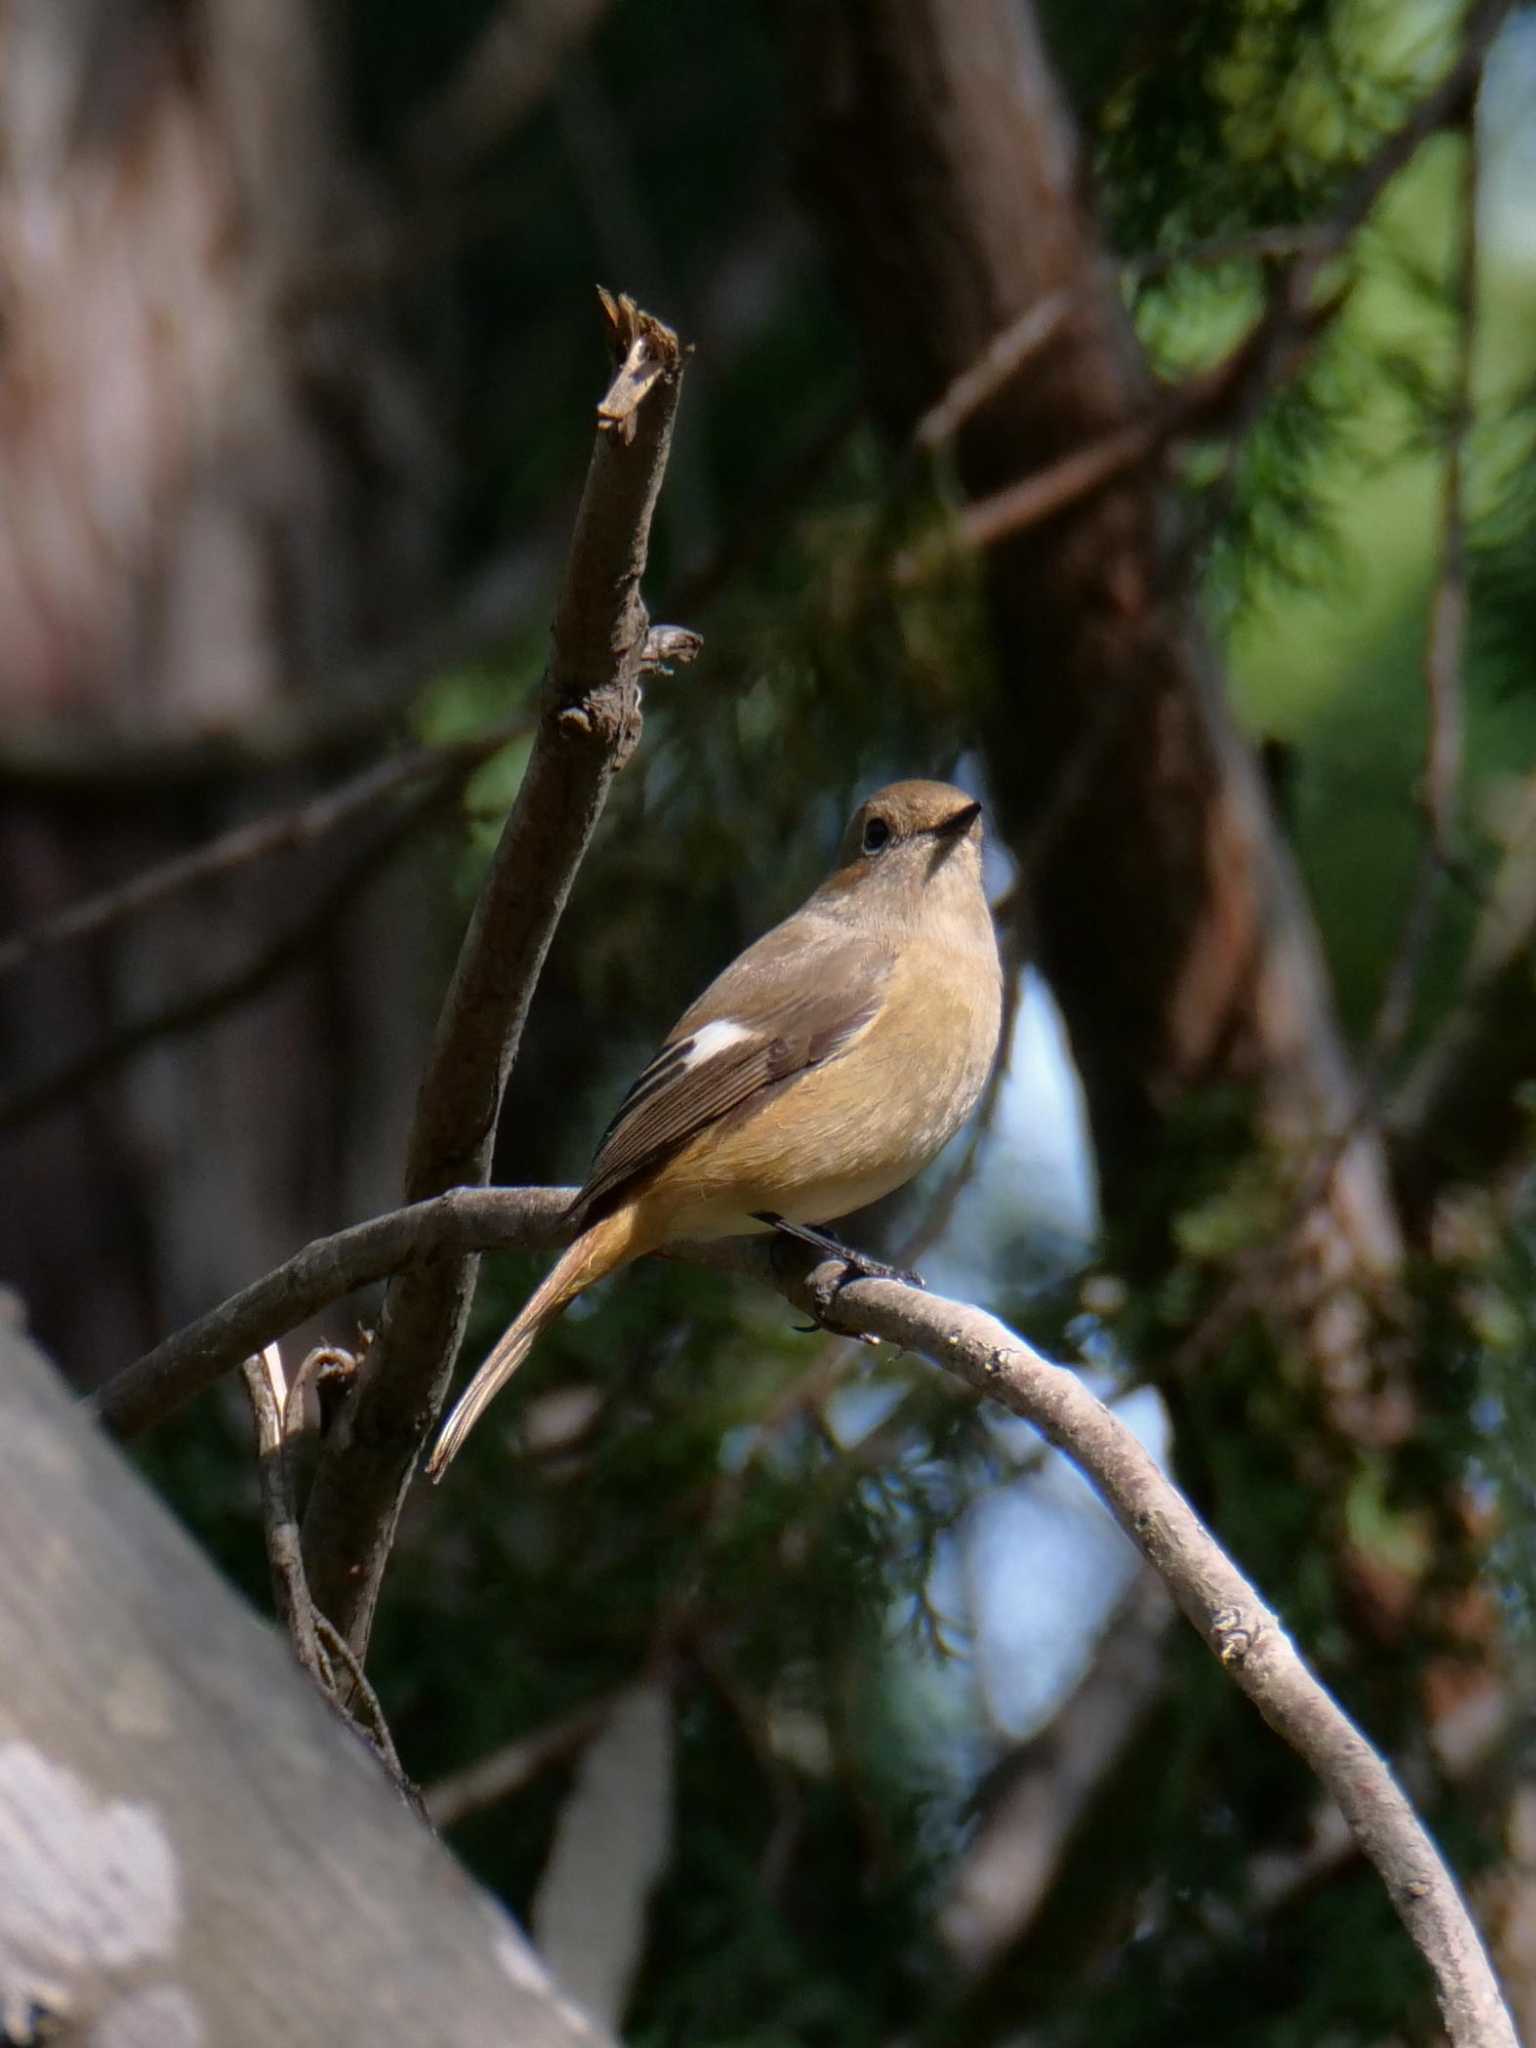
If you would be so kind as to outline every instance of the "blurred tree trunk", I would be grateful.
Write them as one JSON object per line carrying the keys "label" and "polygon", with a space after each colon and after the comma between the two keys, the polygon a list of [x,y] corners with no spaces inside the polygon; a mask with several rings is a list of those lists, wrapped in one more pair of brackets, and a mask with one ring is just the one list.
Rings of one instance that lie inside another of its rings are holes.
{"label": "blurred tree trunk", "polygon": [[[1308,904],[1249,746],[1236,728],[1184,571],[1172,495],[1158,462],[1146,462],[990,547],[985,562],[996,680],[984,750],[1003,829],[1025,872],[1029,937],[1063,1011],[1087,1096],[1113,1241],[1147,1276],[1167,1272],[1167,1223],[1189,1196],[1166,1163],[1172,1117],[1202,1090],[1236,1086],[1254,1103],[1254,1134],[1304,1187],[1329,1140],[1359,1129],[1286,1248],[1287,1272],[1267,1278],[1259,1303],[1284,1350],[1298,1333],[1345,1435],[1396,1442],[1412,1427],[1417,1401],[1401,1378],[1401,1344],[1374,1345],[1375,1310],[1402,1264],[1402,1233],[1378,1130],[1365,1120]],[[1065,315],[1048,340],[957,432],[953,453],[961,490],[976,501],[1146,420],[1155,395],[1093,220],[1080,144],[1029,7],[1016,0],[787,0],[781,12],[801,101],[808,179],[861,340],[870,398],[892,439],[905,446],[924,413],[1012,322],[1060,293]],[[1357,1613],[1388,1642],[1425,1623],[1414,1568],[1345,1546]],[[1501,1688],[1496,1621],[1453,1632],[1464,1684],[1494,1698]],[[1445,1524],[1454,1525],[1461,1476],[1447,1474]],[[1529,1965],[1508,1941],[1501,1960],[1518,1981]]]}
{"label": "blurred tree trunk", "polygon": [[[1026,867],[1031,938],[1063,1010],[1087,1092],[1110,1224],[1160,1240],[1170,1192],[1156,1174],[1169,1111],[1194,1090],[1225,1082],[1253,1088],[1264,1134],[1292,1153],[1346,1127],[1354,1108],[1350,1074],[1309,912],[1250,750],[1236,729],[1179,563],[1165,480],[1143,463],[1068,508],[993,545],[986,561],[997,683],[984,745],[1004,832]],[[1062,292],[1066,315],[1050,340],[959,430],[954,455],[964,492],[978,499],[1145,419],[1153,391],[1087,206],[1079,144],[1029,9],[1007,0],[831,0],[786,8],[796,78],[802,83],[809,177],[857,323],[872,400],[892,437],[905,443],[923,413],[1021,314]],[[1365,1136],[1347,1149],[1306,1252],[1312,1298],[1343,1277],[1380,1276],[1396,1267],[1400,1247],[1377,1142]]]}
{"label": "blurred tree trunk", "polygon": [[[0,273],[6,278],[0,411],[0,701],[9,788],[0,821],[0,927],[25,926],[235,820],[300,797],[317,772],[305,730],[370,708],[345,696],[366,652],[397,633],[428,595],[435,462],[421,402],[366,303],[295,313],[331,248],[369,216],[319,39],[323,13],[296,0],[11,0],[0,89]],[[418,1042],[405,891],[387,911],[393,942],[373,945],[366,915],[305,971],[216,1031],[147,1058],[4,1142],[8,1180],[29,1192],[0,1222],[0,1264],[71,1371],[94,1377],[333,1218],[388,1199],[400,1142],[377,1108],[408,1101]],[[161,913],[0,984],[0,1048],[9,1080],[32,1077],[247,958],[293,902],[293,878],[261,869]],[[264,1100],[253,1076],[283,1076],[283,1100]]]}

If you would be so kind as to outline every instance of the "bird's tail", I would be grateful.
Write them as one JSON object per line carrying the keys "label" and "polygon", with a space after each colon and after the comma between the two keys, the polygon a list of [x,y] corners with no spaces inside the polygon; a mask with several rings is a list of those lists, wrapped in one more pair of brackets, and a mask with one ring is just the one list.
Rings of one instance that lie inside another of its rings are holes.
{"label": "bird's tail", "polygon": [[425,1469],[432,1481],[439,1481],[481,1415],[523,1361],[540,1333],[577,1295],[610,1272],[651,1249],[638,1230],[634,1204],[590,1226],[572,1242],[490,1352],[443,1425]]}

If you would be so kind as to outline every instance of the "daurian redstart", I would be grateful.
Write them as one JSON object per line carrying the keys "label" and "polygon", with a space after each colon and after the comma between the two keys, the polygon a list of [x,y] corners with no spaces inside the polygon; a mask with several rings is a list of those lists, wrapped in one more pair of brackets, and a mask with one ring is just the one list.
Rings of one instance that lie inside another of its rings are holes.
{"label": "daurian redstart", "polygon": [[961,790],[939,782],[904,781],[881,790],[861,805],[847,828],[837,866],[800,909],[749,947],[687,1011],[621,1103],[570,1215],[578,1234],[482,1364],[442,1429],[426,1469],[436,1480],[543,1329],[575,1296],[615,1269],[670,1243],[825,1223],[873,1202],[908,1181],[940,1151],[974,1107],[996,1052],[1001,1016],[1001,972],[994,931],[982,884],[980,807]]}

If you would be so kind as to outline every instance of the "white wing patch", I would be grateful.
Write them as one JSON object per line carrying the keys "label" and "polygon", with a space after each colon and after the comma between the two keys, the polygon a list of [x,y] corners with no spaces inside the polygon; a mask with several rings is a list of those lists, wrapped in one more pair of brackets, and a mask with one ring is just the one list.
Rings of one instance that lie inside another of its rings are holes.
{"label": "white wing patch", "polygon": [[689,1044],[681,1064],[688,1068],[694,1068],[715,1057],[731,1046],[757,1035],[751,1027],[730,1019],[719,1019],[710,1022],[691,1034]]}

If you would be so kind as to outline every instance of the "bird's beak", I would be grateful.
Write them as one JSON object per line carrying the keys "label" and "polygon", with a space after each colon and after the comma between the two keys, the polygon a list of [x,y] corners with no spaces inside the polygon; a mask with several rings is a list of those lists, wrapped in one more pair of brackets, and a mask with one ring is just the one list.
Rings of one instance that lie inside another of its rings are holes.
{"label": "bird's beak", "polygon": [[958,810],[932,829],[934,836],[941,839],[957,839],[963,836],[980,815],[983,806],[978,802],[973,802]]}

